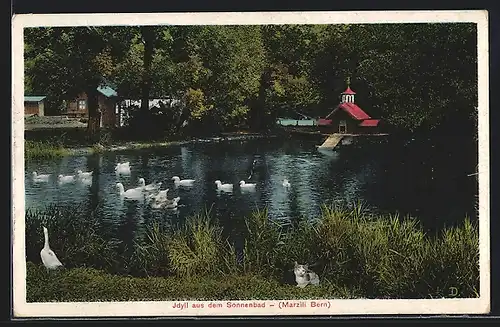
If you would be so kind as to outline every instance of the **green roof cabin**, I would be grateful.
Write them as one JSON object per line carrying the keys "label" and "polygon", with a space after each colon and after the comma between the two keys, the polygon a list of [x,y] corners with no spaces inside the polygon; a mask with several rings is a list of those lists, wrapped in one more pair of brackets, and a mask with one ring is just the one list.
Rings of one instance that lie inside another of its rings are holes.
{"label": "green roof cabin", "polygon": [[24,106],[25,110],[24,114],[27,116],[44,116],[44,100],[47,96],[29,96],[25,95],[24,98]]}
{"label": "green roof cabin", "polygon": [[[101,113],[101,127],[110,128],[116,127],[117,120],[116,117],[116,110],[118,103],[118,94],[113,88],[107,85],[98,86],[98,102],[99,110]],[[81,92],[76,98],[70,101],[66,102],[64,116],[73,117],[88,118],[88,98],[86,92]]]}

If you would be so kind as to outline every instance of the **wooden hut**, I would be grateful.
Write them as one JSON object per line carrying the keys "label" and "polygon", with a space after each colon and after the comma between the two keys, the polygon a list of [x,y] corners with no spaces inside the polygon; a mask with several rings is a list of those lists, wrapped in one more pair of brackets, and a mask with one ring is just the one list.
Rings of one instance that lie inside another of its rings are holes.
{"label": "wooden hut", "polygon": [[24,101],[24,110],[25,108],[24,114],[29,116],[33,115],[40,116],[44,116],[44,100],[47,96],[26,96],[25,94]]}
{"label": "wooden hut", "polygon": [[[118,103],[118,95],[116,91],[108,85],[97,87],[98,93],[98,108],[101,115],[101,127],[113,128],[117,126],[117,119],[116,115]],[[63,113],[69,117],[75,117],[88,118],[88,97],[86,93],[81,91],[76,98],[66,103],[66,111]]]}

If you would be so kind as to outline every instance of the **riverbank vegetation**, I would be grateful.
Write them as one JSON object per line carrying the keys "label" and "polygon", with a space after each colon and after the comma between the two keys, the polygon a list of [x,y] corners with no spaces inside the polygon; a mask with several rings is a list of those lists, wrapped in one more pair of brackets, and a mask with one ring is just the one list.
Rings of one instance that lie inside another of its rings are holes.
{"label": "riverbank vegetation", "polygon": [[24,141],[24,148],[25,160],[44,159],[52,159],[59,158],[63,156],[71,154],[71,152],[61,144],[57,142],[53,141]]}
{"label": "riverbank vegetation", "polygon": [[[26,211],[27,297],[29,301],[56,301],[218,299],[328,298],[438,298],[450,296],[450,288],[457,288],[459,297],[477,297],[479,289],[479,241],[477,224],[466,218],[460,225],[446,228],[437,235],[426,235],[415,219],[393,215],[376,215],[368,213],[359,205],[348,207],[324,205],[321,216],[314,220],[303,220],[280,224],[268,217],[266,210],[257,211],[247,217],[241,230],[232,232],[230,238],[209,211],[194,216],[178,227],[155,223],[148,226],[143,236],[136,239],[133,246],[126,246],[120,241],[108,239],[98,232],[101,222],[94,210],[90,215],[77,208],[52,206],[40,211]],[[48,274],[40,263],[39,252],[43,245],[42,224],[50,230],[50,245],[64,265],[66,269]],[[320,276],[322,285],[301,290],[294,286],[293,261],[309,264]],[[238,249],[233,235],[241,235],[245,244]]]}
{"label": "riverbank vegetation", "polygon": [[[277,117],[295,116],[297,111],[312,117],[325,117],[339,101],[338,96],[346,87],[346,80],[350,79],[351,87],[357,92],[356,101],[374,117],[381,118],[394,132],[427,132],[432,129],[443,128],[443,134],[456,134],[466,140],[475,133],[477,112],[477,53],[476,27],[473,23],[425,24],[260,25],[246,26],[143,26],[121,27],[53,27],[27,28],[25,32],[25,86],[27,94],[47,94],[46,114],[57,114],[64,106],[62,101],[72,99],[85,89],[89,96],[89,133],[98,134],[100,116],[97,109],[97,87],[103,83],[111,85],[123,99],[141,99],[141,106],[129,108],[131,135],[137,138],[150,139],[167,135],[192,135],[218,133],[243,128],[266,131],[274,125]],[[149,110],[147,101],[152,98],[168,100],[165,105]]]}
{"label": "riverbank vegetation", "polygon": [[172,138],[160,140],[142,141],[130,141],[126,139],[115,137],[109,132],[101,137],[99,142],[92,144],[80,139],[73,134],[68,137],[65,133],[56,130],[50,132],[49,141],[43,141],[43,135],[48,135],[43,131],[29,131],[30,135],[30,140],[25,140],[25,147],[24,151],[26,160],[41,159],[54,159],[70,155],[102,154],[106,152],[130,150],[155,149],[199,142],[218,142],[231,140],[236,141],[279,137],[283,135],[279,133],[273,134],[250,133],[246,132],[224,133],[221,137],[205,138],[201,139],[193,138],[186,138],[182,139],[176,138]]}

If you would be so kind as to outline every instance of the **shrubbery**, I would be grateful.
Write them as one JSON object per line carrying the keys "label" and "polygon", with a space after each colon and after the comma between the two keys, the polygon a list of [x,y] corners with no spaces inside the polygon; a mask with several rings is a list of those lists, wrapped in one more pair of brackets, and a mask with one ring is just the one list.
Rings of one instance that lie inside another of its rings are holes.
{"label": "shrubbery", "polygon": [[[39,252],[43,244],[42,221],[49,229],[51,247],[68,269],[50,276],[40,267],[30,264],[28,268],[28,298],[34,301],[76,299],[85,301],[90,297],[101,300],[158,297],[165,299],[196,298],[256,298],[297,297],[292,270],[294,261],[309,264],[321,277],[321,286],[316,291],[312,288],[304,293],[313,296],[380,298],[432,298],[449,296],[449,287],[457,287],[460,297],[477,297],[479,288],[479,239],[477,226],[467,218],[460,226],[447,228],[438,236],[426,236],[415,219],[392,216],[375,216],[365,212],[360,205],[350,209],[325,206],[318,220],[301,221],[294,226],[283,226],[268,218],[266,211],[257,211],[245,218],[244,247],[240,252],[223,235],[221,228],[208,212],[189,218],[181,228],[169,228],[155,224],[149,227],[146,238],[131,251],[122,251],[118,243],[105,239],[97,233],[98,219],[79,210],[52,207],[44,212],[28,212],[26,216],[26,233],[27,261],[40,264]],[[89,284],[97,293],[86,295]],[[48,289],[44,281],[56,277]],[[169,292],[155,288],[176,289]]]}

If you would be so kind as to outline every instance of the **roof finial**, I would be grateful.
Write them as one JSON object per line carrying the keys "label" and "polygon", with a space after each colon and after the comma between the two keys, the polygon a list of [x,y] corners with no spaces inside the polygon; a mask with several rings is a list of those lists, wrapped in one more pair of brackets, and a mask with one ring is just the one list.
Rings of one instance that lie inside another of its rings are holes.
{"label": "roof finial", "polygon": [[350,87],[350,78],[348,75],[347,79],[346,83],[347,81],[347,87]]}

